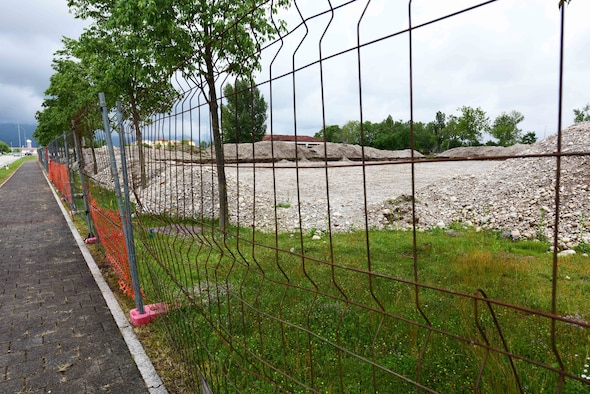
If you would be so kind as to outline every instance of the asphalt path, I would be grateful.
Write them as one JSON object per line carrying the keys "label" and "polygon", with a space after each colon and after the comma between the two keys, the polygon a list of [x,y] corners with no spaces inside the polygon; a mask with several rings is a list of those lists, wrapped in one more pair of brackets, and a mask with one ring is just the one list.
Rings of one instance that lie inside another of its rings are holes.
{"label": "asphalt path", "polygon": [[94,263],[87,265],[84,251],[80,247],[83,241],[72,236],[70,227],[37,162],[27,160],[0,189],[0,205],[3,210],[0,216],[0,320],[0,393],[126,393],[141,394],[166,392],[161,382],[147,384],[139,370],[140,358],[129,350],[124,337],[126,328],[116,322],[108,304],[117,303],[113,297],[102,296],[101,287],[109,287],[93,278],[101,274]]}

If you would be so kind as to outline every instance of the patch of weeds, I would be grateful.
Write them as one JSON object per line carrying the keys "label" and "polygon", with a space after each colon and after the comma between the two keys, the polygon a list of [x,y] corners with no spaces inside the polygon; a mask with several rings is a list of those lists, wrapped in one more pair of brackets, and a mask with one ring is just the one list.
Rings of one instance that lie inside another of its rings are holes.
{"label": "patch of weeds", "polygon": [[590,244],[589,244],[585,242],[580,242],[574,249],[575,251],[579,253],[583,253],[590,254]]}
{"label": "patch of weeds", "polygon": [[512,249],[515,253],[519,253],[527,255],[532,254],[539,256],[544,255],[549,249],[550,245],[546,242],[541,242],[537,240],[521,240],[520,242],[514,243]]}
{"label": "patch of weeds", "polygon": [[585,213],[581,213],[578,225],[580,226],[581,232],[580,236],[583,240],[573,249],[577,251],[575,252],[582,253],[586,253],[586,254],[590,253],[590,244],[584,241],[585,237],[587,221],[587,218]]}
{"label": "patch of weeds", "polygon": [[289,194],[288,193],[286,200],[281,202],[277,203],[276,208],[282,208],[287,209],[291,208],[291,199]]}
{"label": "patch of weeds", "polygon": [[449,230],[460,231],[465,231],[469,228],[465,224],[459,221],[454,221],[447,226],[447,227]]}
{"label": "patch of weeds", "polygon": [[392,205],[397,205],[407,203],[411,203],[413,199],[414,198],[410,195],[402,194],[401,195],[393,199],[391,199],[387,200],[388,203]]}

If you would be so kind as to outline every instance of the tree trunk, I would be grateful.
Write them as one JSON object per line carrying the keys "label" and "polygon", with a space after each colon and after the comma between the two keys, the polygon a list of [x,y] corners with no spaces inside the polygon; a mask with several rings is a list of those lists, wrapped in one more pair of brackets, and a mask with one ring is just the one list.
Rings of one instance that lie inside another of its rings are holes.
{"label": "tree trunk", "polygon": [[74,138],[75,149],[74,151],[78,157],[77,158],[80,164],[80,168],[85,168],[85,161],[83,152],[82,139],[83,135],[82,131],[81,131],[78,126],[80,125],[76,121],[72,121],[72,130],[74,134],[75,132],[76,138]]}
{"label": "tree trunk", "polygon": [[96,154],[95,149],[94,132],[92,128],[91,123],[89,119],[87,119],[87,130],[89,137],[91,152],[93,163],[93,173],[94,175],[98,174],[98,168]]}
{"label": "tree trunk", "polygon": [[207,71],[205,78],[209,92],[208,101],[211,117],[213,138],[214,140],[217,174],[219,201],[219,228],[221,232],[225,233],[228,223],[229,214],[228,213],[228,208],[227,185],[225,172],[223,144],[220,131],[219,112],[219,107],[217,101],[212,54],[211,49],[209,45],[205,45],[205,62]]}
{"label": "tree trunk", "polygon": [[[135,97],[133,94],[130,94],[131,100],[132,114],[133,126],[135,130],[137,149],[138,147],[138,153],[140,172],[140,182],[141,188],[145,188],[147,184],[147,179],[146,175],[145,162],[143,142],[141,129],[139,124],[140,120],[136,104]],[[120,141],[120,149],[125,149],[124,145],[124,141]]]}

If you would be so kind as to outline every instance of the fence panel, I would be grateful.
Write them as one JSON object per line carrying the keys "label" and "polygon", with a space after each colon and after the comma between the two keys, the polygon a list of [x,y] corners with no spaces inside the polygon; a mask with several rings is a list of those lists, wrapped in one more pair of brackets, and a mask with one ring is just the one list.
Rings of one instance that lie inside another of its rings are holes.
{"label": "fence panel", "polygon": [[[277,38],[250,55],[262,59],[261,72],[241,90],[252,105],[260,91],[269,101],[266,141],[224,144],[224,162],[216,162],[210,93],[199,76],[179,70],[169,82],[181,96],[169,112],[153,114],[136,124],[125,120],[120,148],[126,150],[134,208],[134,224],[142,291],[149,300],[167,303],[169,311],[162,317],[190,391],[237,392],[583,392],[589,389],[590,344],[587,300],[589,269],[587,258],[562,256],[561,250],[587,251],[590,205],[579,198],[587,189],[589,124],[580,124],[561,130],[561,106],[555,112],[558,133],[521,150],[490,149],[477,158],[469,153],[426,156],[415,150],[382,151],[368,147],[374,136],[369,118],[375,115],[376,97],[393,96],[385,105],[408,114],[409,133],[399,133],[392,118],[389,138],[406,138],[413,149],[421,142],[415,113],[429,99],[428,70],[441,64],[425,55],[433,41],[445,35],[447,27],[477,12],[491,12],[494,1],[434,16],[410,1],[392,8],[371,0],[321,4],[294,0],[285,31],[277,28]],[[84,148],[85,174],[90,178],[94,221],[102,244],[115,239],[109,257],[124,289],[131,290],[127,267],[114,255],[125,250],[116,218],[112,199],[112,180],[106,149],[94,143]],[[243,132],[245,122],[237,96],[225,87],[239,85],[237,77],[220,73],[216,83],[222,135],[228,141]],[[331,120],[344,107],[359,133],[358,144],[328,144]],[[448,98],[456,108],[467,103],[453,95],[453,83],[470,83],[469,77],[449,82]],[[377,52],[391,68],[386,76],[375,65]],[[354,90],[355,103],[343,102],[342,89]],[[227,191],[227,226],[220,218]],[[351,69],[356,78],[343,80],[343,68]],[[309,138],[310,130],[320,131],[320,141]],[[493,32],[477,32],[492,39]],[[449,80],[459,78],[449,70]]]}
{"label": "fence panel", "polygon": [[[54,140],[46,149],[48,156],[47,169],[48,177],[53,183],[69,206],[72,211],[75,211],[75,202],[73,196],[76,191],[73,188],[71,180],[70,168],[72,163],[73,145],[71,142],[68,144],[67,138],[67,134]],[[71,135],[69,135],[70,139],[71,141]]]}
{"label": "fence panel", "polygon": [[[339,93],[332,79],[342,65],[356,69],[357,81],[337,81],[357,86],[357,103],[350,103],[350,117],[359,121],[361,144],[370,138],[367,121],[375,81],[372,60],[375,51],[406,47],[404,52],[385,56],[408,95],[395,98],[409,109],[412,145],[417,142],[413,110],[427,86],[416,81],[416,70],[426,72],[430,66],[414,53],[425,49],[412,43],[412,36],[440,30],[460,16],[440,15],[415,28],[391,14],[401,27],[373,37],[362,34],[372,20],[382,23],[370,1],[318,7],[312,12],[297,6],[299,22],[258,53],[266,62],[257,82],[247,86],[247,92],[264,91],[270,100],[269,141],[224,145],[224,169],[227,182],[229,227],[220,226],[219,171],[214,146],[193,144],[213,140],[208,93],[197,79],[179,73],[171,82],[183,95],[170,113],[153,115],[143,126],[141,146],[128,125],[137,209],[145,293],[171,307],[164,319],[195,391],[204,379],[215,392],[418,392],[577,391],[589,387],[582,370],[588,356],[587,317],[583,302],[564,302],[575,290],[561,278],[557,253],[567,236],[560,236],[559,207],[576,199],[558,186],[564,166],[572,169],[586,161],[587,150],[583,143],[570,149],[580,156],[565,158],[557,142],[578,135],[571,128],[500,164],[489,159],[462,165],[461,159],[427,158],[412,150],[400,157],[384,157],[365,146],[344,147],[307,140],[306,121],[325,134]],[[479,228],[508,233],[507,237],[553,239],[555,255],[522,269],[523,258],[493,252],[493,244],[474,251],[439,252],[441,238],[469,238],[475,244],[494,242],[477,236]],[[489,223],[526,207],[517,203],[501,204],[510,193],[525,194],[526,190],[505,190],[500,185],[508,174],[543,179],[543,209],[496,226]],[[354,37],[339,50],[325,43],[336,31],[330,20],[347,17],[346,32]],[[235,77],[219,76],[218,106],[234,105],[224,87],[237,84]],[[466,186],[474,175],[490,182],[479,186],[490,198],[475,202]],[[276,108],[290,98],[291,129],[281,129]],[[530,274],[547,278],[534,289],[523,288],[518,278]],[[447,185],[446,194],[423,188],[433,174]],[[588,271],[586,267],[576,273],[580,285]],[[428,204],[441,210],[453,208],[453,214],[441,215]],[[292,135],[292,142],[279,141],[284,133]],[[236,124],[243,124],[236,107]],[[459,11],[462,18],[475,10]],[[380,89],[393,92],[395,84]],[[452,178],[464,171],[466,178]],[[223,133],[242,132],[225,128]]]}

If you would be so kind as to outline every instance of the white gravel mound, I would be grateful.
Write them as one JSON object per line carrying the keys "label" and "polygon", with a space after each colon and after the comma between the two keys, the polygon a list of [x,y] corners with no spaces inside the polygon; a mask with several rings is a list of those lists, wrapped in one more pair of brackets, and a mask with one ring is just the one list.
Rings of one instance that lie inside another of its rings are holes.
{"label": "white gravel mound", "polygon": [[[502,231],[514,238],[553,238],[556,208],[555,201],[557,157],[533,157],[508,159],[489,171],[479,175],[464,175],[436,182],[416,192],[416,214],[419,228],[431,228],[435,226],[445,226],[455,222]],[[574,247],[581,242],[590,243],[590,160],[588,156],[574,155],[561,157],[559,221],[559,247],[563,249]],[[590,143],[590,123],[579,123],[562,131],[562,152],[588,154]],[[384,202],[378,209],[382,214],[378,221],[378,227],[398,226],[410,228],[411,214],[408,201],[395,204]],[[536,155],[551,154],[557,151],[557,135],[553,135],[518,153],[524,155]]]}

